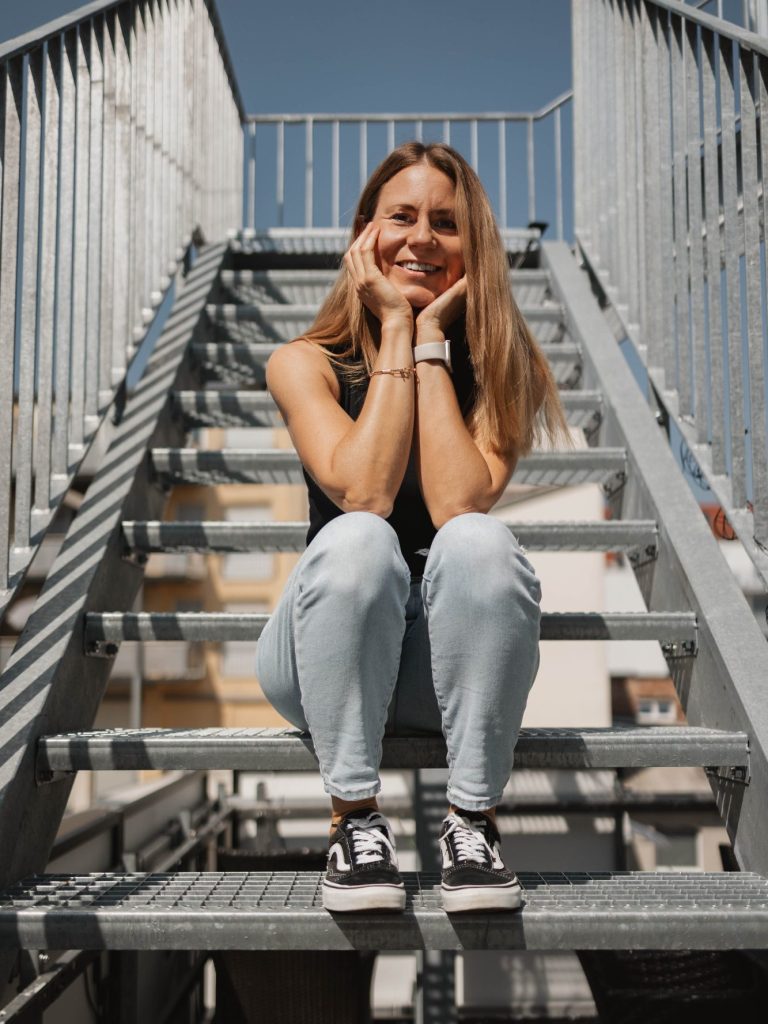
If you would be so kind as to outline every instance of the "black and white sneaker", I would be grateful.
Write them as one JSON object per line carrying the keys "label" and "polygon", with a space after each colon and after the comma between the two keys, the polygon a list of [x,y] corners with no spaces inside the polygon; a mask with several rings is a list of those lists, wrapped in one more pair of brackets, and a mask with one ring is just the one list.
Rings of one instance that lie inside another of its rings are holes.
{"label": "black and white sneaker", "polygon": [[444,909],[448,912],[510,910],[518,908],[522,902],[521,887],[514,873],[506,868],[501,857],[501,840],[497,828],[489,818],[480,812],[450,813],[444,820],[439,838],[442,861],[442,896]]}
{"label": "black and white sneaker", "polygon": [[386,818],[378,810],[365,811],[355,810],[347,813],[331,834],[326,875],[322,887],[324,908],[331,911],[403,910],[405,905],[405,887],[398,870],[394,838]]}

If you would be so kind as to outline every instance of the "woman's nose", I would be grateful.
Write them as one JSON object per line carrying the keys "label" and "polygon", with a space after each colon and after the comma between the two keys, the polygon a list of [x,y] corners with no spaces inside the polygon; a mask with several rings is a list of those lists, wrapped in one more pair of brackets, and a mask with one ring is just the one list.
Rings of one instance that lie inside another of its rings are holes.
{"label": "woman's nose", "polygon": [[428,219],[424,218],[418,218],[413,223],[409,232],[408,239],[408,243],[425,244],[431,244],[434,240],[432,229]]}

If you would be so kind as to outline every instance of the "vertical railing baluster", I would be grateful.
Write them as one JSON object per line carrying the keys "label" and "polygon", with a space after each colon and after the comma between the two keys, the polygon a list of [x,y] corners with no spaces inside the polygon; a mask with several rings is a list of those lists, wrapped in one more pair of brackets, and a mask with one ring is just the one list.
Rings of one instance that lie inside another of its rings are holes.
{"label": "vertical railing baluster", "polygon": [[278,226],[283,226],[284,222],[284,201],[285,179],[285,123],[281,119],[277,126],[277,141],[276,158],[277,162],[276,175],[276,192],[277,220]]}
{"label": "vertical railing baluster", "polygon": [[102,193],[103,183],[103,18],[97,15],[92,22],[90,60],[90,103],[88,193],[87,272],[86,295],[86,403],[85,410],[86,422],[85,435],[89,440],[98,425],[99,400],[100,306],[101,266]]}
{"label": "vertical railing baluster", "polygon": [[251,122],[248,126],[248,164],[247,207],[247,225],[250,229],[255,230],[256,220],[255,206],[256,190],[256,126],[255,122]]}
{"label": "vertical railing baluster", "polygon": [[690,345],[689,278],[688,227],[686,179],[686,98],[684,34],[683,21],[678,15],[671,15],[672,48],[672,112],[674,147],[673,163],[674,205],[674,245],[675,267],[677,373],[676,385],[679,393],[680,411],[685,417],[693,414],[692,399]]}
{"label": "vertical railing baluster", "polygon": [[[117,26],[117,12],[111,11],[104,14],[103,41],[103,149],[101,224],[101,258],[99,290],[99,353],[98,405],[100,415],[111,400],[112,378],[112,353],[114,345],[114,306],[115,302],[114,231],[116,212],[116,118],[115,47]],[[118,289],[123,291],[125,278]]]}
{"label": "vertical railing baluster", "polygon": [[[145,262],[147,215],[147,161],[146,157],[147,137],[147,64],[148,58],[147,35],[147,8],[143,5],[136,5],[133,38],[133,93],[136,97],[133,114],[135,118],[135,130],[133,166],[133,199],[132,210],[134,265],[134,299],[129,328],[130,334],[126,341],[129,356],[133,340],[133,331],[141,328],[143,309],[146,303],[145,288]],[[196,205],[199,210],[200,195],[196,194]]]}
{"label": "vertical railing baluster", "polygon": [[367,130],[368,124],[365,119],[360,123],[359,130],[359,176],[360,190],[362,191],[368,177],[368,135]]}
{"label": "vertical railing baluster", "polygon": [[390,153],[395,147],[395,124],[394,120],[389,120],[387,123],[387,149]]}
{"label": "vertical railing baluster", "polygon": [[423,142],[423,122],[421,119],[417,119],[415,123],[415,137],[418,142]]}
{"label": "vertical railing baluster", "polygon": [[65,487],[69,476],[70,464],[72,374],[71,352],[72,348],[72,299],[74,252],[74,171],[77,151],[76,128],[77,101],[76,88],[78,34],[75,29],[62,35],[61,50],[61,133],[59,151],[59,201],[56,264],[56,297],[55,414],[53,444],[53,469],[55,486],[58,492]]}
{"label": "vertical railing baluster", "polygon": [[554,113],[554,138],[556,205],[556,238],[562,241],[564,237],[563,210],[563,178],[562,155],[562,129],[561,108],[557,107]]}
{"label": "vertical railing baluster", "polygon": [[527,163],[528,185],[528,219],[530,224],[536,220],[536,198],[535,175],[534,129],[534,120],[532,116],[527,119]]}
{"label": "vertical railing baluster", "polygon": [[661,132],[663,123],[659,109],[659,55],[656,36],[657,30],[657,10],[641,0],[643,85],[642,90],[642,120],[644,199],[643,207],[645,244],[645,259],[641,269],[644,279],[643,293],[644,297],[641,319],[641,343],[646,347],[648,366],[659,366],[662,360],[661,347],[663,328],[661,254],[660,246],[662,213],[661,208],[662,181],[660,163]]}
{"label": "vertical railing baluster", "polygon": [[448,119],[444,119],[443,121],[442,140],[446,145],[450,145],[451,141],[451,124]]}
{"label": "vertical railing baluster", "polygon": [[[135,227],[131,215],[131,198],[133,186],[132,168],[135,164],[135,145],[136,127],[131,118],[132,101],[130,51],[132,20],[130,13],[123,9],[118,11],[114,25],[115,101],[114,152],[115,165],[114,184],[114,209],[111,249],[112,278],[117,285],[112,298],[112,311],[110,369],[110,388],[116,387],[124,377],[133,303],[135,244]],[[126,282],[127,286],[123,291],[119,282]]]}
{"label": "vertical railing baluster", "polygon": [[506,154],[506,123],[504,119],[500,118],[498,122],[498,149],[499,199],[499,220],[502,228],[508,227],[507,208],[507,177]]}
{"label": "vertical railing baluster", "polygon": [[2,104],[0,115],[0,161],[2,165],[2,180],[0,252],[0,321],[5,327],[0,333],[0,589],[6,589],[10,582],[12,451],[14,395],[14,363],[17,268],[17,235],[19,224],[19,208],[21,161],[21,135],[23,80],[23,59],[17,56],[0,66],[0,100]]}
{"label": "vertical railing baluster", "polygon": [[87,272],[90,127],[90,86],[87,59],[91,43],[91,23],[83,23],[77,31],[77,63],[76,74],[77,115],[75,131],[75,189],[72,312],[72,380],[71,403],[72,415],[71,438],[76,457],[81,454],[85,436],[85,391]]}
{"label": "vertical railing baluster", "polygon": [[339,227],[340,180],[340,126],[338,120],[333,120],[332,125],[332,168],[331,172],[332,186],[332,227]]}
{"label": "vertical railing baluster", "polygon": [[615,88],[613,110],[613,125],[615,157],[611,165],[612,192],[615,198],[616,212],[614,239],[614,251],[616,279],[613,283],[618,286],[621,303],[629,303],[629,269],[630,229],[627,192],[632,173],[628,159],[628,139],[626,79],[627,69],[625,29],[626,10],[622,0],[614,0],[614,11],[612,32],[615,50],[614,75]]}
{"label": "vertical railing baluster", "polygon": [[45,45],[43,53],[45,82],[44,97],[44,110],[42,118],[44,148],[42,218],[40,245],[38,387],[37,443],[35,457],[35,487],[34,508],[47,512],[51,503],[51,456],[53,409],[53,361],[55,341],[54,313],[55,309],[56,229],[58,194],[59,118],[60,113],[59,96],[61,73],[61,39],[55,36]]}
{"label": "vertical railing baluster", "polygon": [[307,117],[305,127],[305,193],[304,214],[305,226],[309,228],[313,226],[313,150],[314,127],[313,118]]}
{"label": "vertical railing baluster", "polygon": [[706,361],[704,311],[704,263],[702,229],[703,225],[701,132],[698,54],[698,32],[695,23],[687,22],[684,27],[683,43],[685,48],[687,133],[687,186],[689,222],[691,321],[691,353],[694,388],[693,400],[690,411],[694,413],[698,442],[705,442],[707,436]]}
{"label": "vertical railing baluster", "polygon": [[731,470],[734,504],[738,507],[744,506],[746,499],[746,458],[745,445],[746,429],[743,386],[740,270],[739,265],[739,229],[735,110],[734,105],[735,75],[733,45],[730,39],[719,38],[719,74],[721,109],[721,145],[725,267],[726,271],[727,343],[729,374],[728,394],[730,410]]}
{"label": "vertical railing baluster", "polygon": [[758,159],[756,115],[760,105],[754,52],[740,48],[741,150],[744,249],[745,255],[748,382],[750,405],[747,427],[751,441],[752,494],[755,538],[768,541],[768,447],[766,441],[764,348],[760,253],[760,235],[758,201]]}
{"label": "vertical railing baluster", "polygon": [[718,51],[715,37],[711,30],[702,29],[701,38],[702,70],[702,106],[704,133],[704,168],[706,235],[705,257],[706,263],[708,346],[710,381],[710,403],[709,422],[705,423],[711,441],[712,469],[717,474],[726,474],[725,415],[725,386],[723,344],[721,275],[722,264],[720,217],[720,190],[717,127],[716,83]]}
{"label": "vertical railing baluster", "polygon": [[661,277],[663,321],[661,336],[664,378],[664,387],[669,388],[675,387],[676,361],[675,347],[674,256],[673,215],[673,171],[669,113],[671,98],[670,52],[671,46],[670,28],[666,12],[660,10],[657,21],[657,36],[659,48],[659,109],[661,113],[661,140],[659,161],[661,193],[661,229],[660,233],[662,273]]}
{"label": "vertical railing baluster", "polygon": [[479,165],[478,142],[478,123],[476,119],[470,120],[470,162],[473,169],[478,172]]}
{"label": "vertical railing baluster", "polygon": [[15,500],[14,531],[15,547],[22,549],[28,548],[31,542],[32,472],[37,334],[38,263],[38,237],[40,218],[40,197],[41,116],[43,83],[43,61],[42,48],[38,47],[29,54],[25,71],[24,106],[24,122],[22,126],[23,158],[23,211],[21,265],[21,301],[17,316],[17,413],[14,432],[15,478]]}

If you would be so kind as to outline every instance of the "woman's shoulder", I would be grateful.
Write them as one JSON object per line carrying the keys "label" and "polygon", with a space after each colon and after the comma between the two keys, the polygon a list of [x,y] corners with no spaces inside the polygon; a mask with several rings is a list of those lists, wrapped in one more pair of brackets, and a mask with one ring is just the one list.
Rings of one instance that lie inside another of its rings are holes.
{"label": "woman's shoulder", "polygon": [[339,382],[331,363],[318,344],[309,341],[302,336],[276,348],[267,361],[267,384],[270,391],[286,386],[290,387],[292,382],[303,384],[317,375],[325,381],[337,400],[340,394]]}

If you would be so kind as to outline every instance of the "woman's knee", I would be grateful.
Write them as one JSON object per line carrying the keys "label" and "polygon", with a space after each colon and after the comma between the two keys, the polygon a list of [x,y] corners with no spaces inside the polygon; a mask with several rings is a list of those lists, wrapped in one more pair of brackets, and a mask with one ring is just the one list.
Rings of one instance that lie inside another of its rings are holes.
{"label": "woman's knee", "polygon": [[397,534],[391,526],[381,517],[369,512],[349,512],[335,518],[318,533],[307,551],[301,574],[305,579],[320,569],[326,584],[342,590],[353,590],[356,594],[385,583],[393,577],[400,577],[403,583],[409,583],[409,570],[400,550]]}
{"label": "woman's knee", "polygon": [[476,586],[479,590],[496,598],[507,591],[525,595],[538,604],[541,598],[541,588],[536,573],[507,524],[484,513],[465,513],[447,521],[437,533],[432,545],[425,570],[426,577],[448,572],[461,578],[464,586]]}

